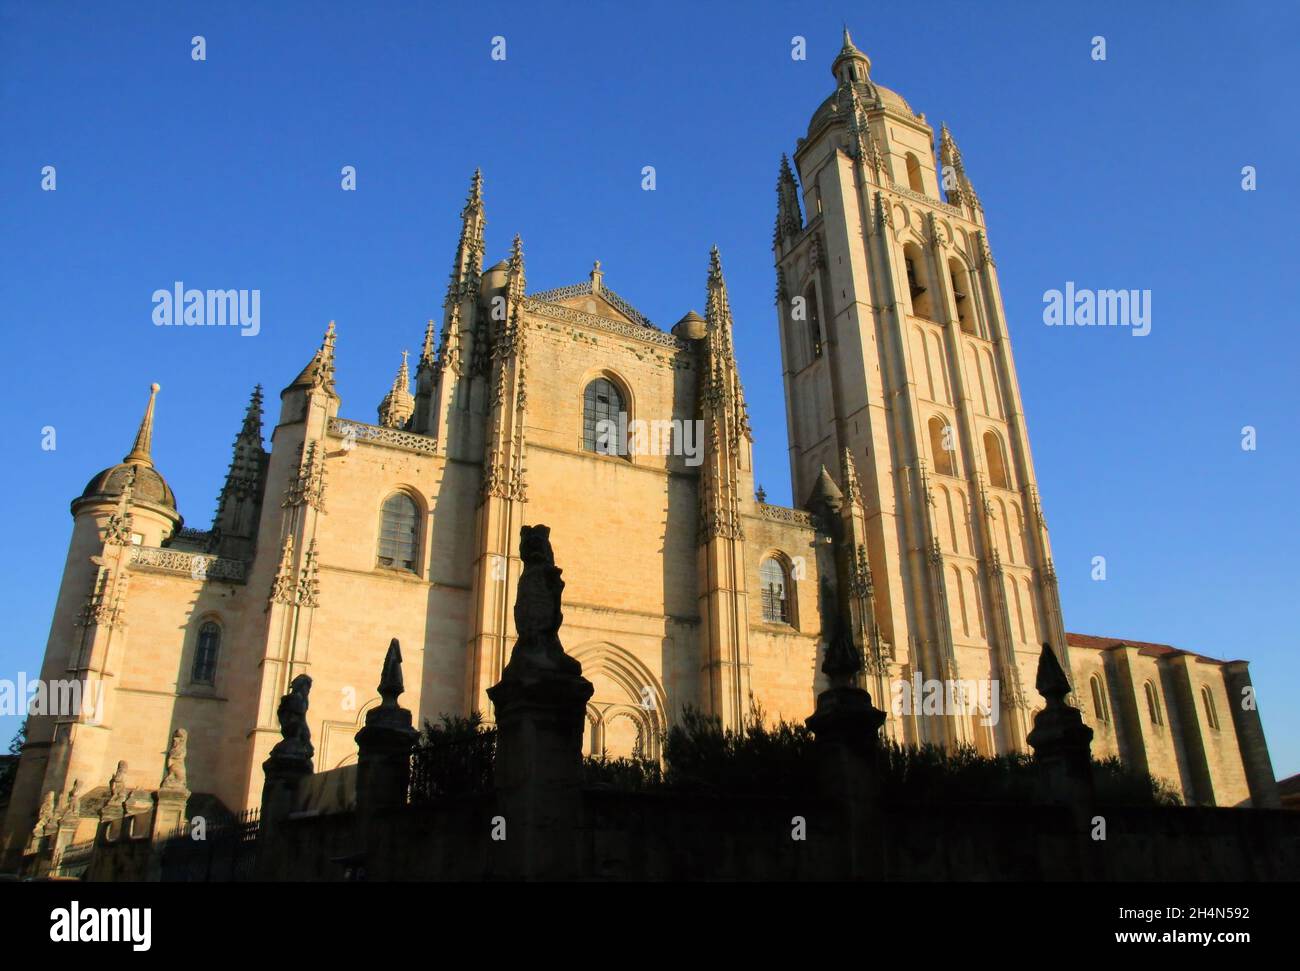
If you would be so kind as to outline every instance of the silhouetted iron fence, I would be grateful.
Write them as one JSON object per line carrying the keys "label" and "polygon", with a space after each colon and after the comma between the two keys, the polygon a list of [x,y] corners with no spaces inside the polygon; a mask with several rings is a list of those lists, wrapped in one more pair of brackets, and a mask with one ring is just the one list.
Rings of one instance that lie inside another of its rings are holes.
{"label": "silhouetted iron fence", "polygon": [[260,829],[260,809],[248,809],[225,821],[210,823],[202,830],[196,830],[192,824],[179,828],[163,842],[160,853],[160,879],[165,882],[237,882],[253,880]]}

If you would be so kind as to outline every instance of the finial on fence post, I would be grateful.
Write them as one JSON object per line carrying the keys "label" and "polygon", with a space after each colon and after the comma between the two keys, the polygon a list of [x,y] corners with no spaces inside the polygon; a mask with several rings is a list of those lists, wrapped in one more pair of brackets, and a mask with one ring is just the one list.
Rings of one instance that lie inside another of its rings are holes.
{"label": "finial on fence post", "polygon": [[385,869],[386,860],[372,859],[369,852],[374,844],[374,824],[378,814],[403,808],[406,804],[410,779],[411,749],[418,738],[411,712],[399,705],[398,698],[404,691],[401,650],[398,638],[392,638],[384,658],[378,690],[382,703],[367,712],[364,727],[354,736],[359,750],[355,785],[358,849],[352,856],[340,859],[349,880],[390,879],[395,875]]}
{"label": "finial on fence post", "polygon": [[1028,733],[1027,740],[1040,767],[1040,792],[1044,801],[1067,806],[1072,810],[1078,823],[1086,827],[1092,812],[1095,793],[1090,748],[1094,730],[1084,724],[1081,713],[1065,701],[1070,691],[1069,681],[1051,645],[1044,642],[1040,655],[1035,686],[1047,705],[1035,716],[1033,729]]}

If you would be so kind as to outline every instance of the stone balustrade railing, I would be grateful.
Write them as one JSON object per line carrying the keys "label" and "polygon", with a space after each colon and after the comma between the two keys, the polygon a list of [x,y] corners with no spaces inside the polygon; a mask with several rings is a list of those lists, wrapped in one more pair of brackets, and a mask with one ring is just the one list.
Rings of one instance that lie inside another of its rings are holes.
{"label": "stone balustrade railing", "polygon": [[247,564],[243,561],[207,554],[155,547],[133,546],[129,565],[144,567],[172,573],[187,575],[196,580],[206,579],[242,583],[247,580]]}
{"label": "stone balustrade railing", "polygon": [[759,503],[759,512],[763,518],[774,521],[788,523],[811,529],[814,528],[812,514],[806,511],[773,505],[765,503]]}
{"label": "stone balustrade railing", "polygon": [[438,454],[438,444],[435,438],[399,429],[384,427],[335,417],[329,420],[327,431],[330,436],[343,439],[343,448],[347,450],[358,442],[383,446],[426,454]]}

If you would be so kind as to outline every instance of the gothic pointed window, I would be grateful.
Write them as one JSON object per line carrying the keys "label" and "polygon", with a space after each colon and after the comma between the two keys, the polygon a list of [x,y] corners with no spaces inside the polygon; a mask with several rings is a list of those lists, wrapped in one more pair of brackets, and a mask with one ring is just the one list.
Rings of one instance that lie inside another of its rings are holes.
{"label": "gothic pointed window", "polygon": [[934,320],[926,270],[925,256],[917,244],[911,242],[904,244],[904,264],[913,316]]}
{"label": "gothic pointed window", "polygon": [[973,309],[973,303],[970,292],[971,288],[969,275],[961,261],[955,258],[950,258],[948,262],[950,276],[952,283],[953,293],[960,329],[964,332],[975,336],[976,330]]}
{"label": "gothic pointed window", "polygon": [[1202,701],[1205,711],[1207,722],[1210,728],[1217,731],[1220,727],[1216,709],[1212,695],[1208,687],[1203,685],[1200,690]]}
{"label": "gothic pointed window", "polygon": [[933,467],[937,474],[955,475],[955,429],[942,418],[937,416],[931,418],[928,424]]}
{"label": "gothic pointed window", "polygon": [[906,164],[908,184],[913,191],[924,194],[925,190],[922,178],[921,167],[919,160],[916,155],[909,152],[906,156]]}
{"label": "gothic pointed window", "polygon": [[197,638],[191,677],[192,682],[199,684],[213,685],[221,641],[221,628],[216,622],[208,621],[201,625]]}
{"label": "gothic pointed window", "polygon": [[790,615],[787,594],[786,572],[782,564],[774,557],[768,557],[762,563],[760,569],[760,578],[762,613],[763,621],[771,623],[790,623]]}
{"label": "gothic pointed window", "polygon": [[583,416],[583,449],[601,454],[624,456],[627,451],[621,430],[620,415],[626,421],[623,397],[614,383],[605,378],[597,378],[588,384],[584,393]]}
{"label": "gothic pointed window", "polygon": [[398,492],[386,499],[382,507],[377,559],[378,564],[384,567],[415,572],[417,559],[419,512],[415,502],[409,495]]}
{"label": "gothic pointed window", "polygon": [[1145,697],[1148,707],[1149,716],[1153,725],[1157,727],[1163,725],[1163,720],[1160,709],[1159,696],[1157,691],[1154,686],[1150,681],[1146,681],[1143,686]]}
{"label": "gothic pointed window", "polygon": [[998,435],[992,431],[987,431],[983,437],[987,473],[991,485],[1000,488],[1010,488],[1005,458],[1000,439]]}
{"label": "gothic pointed window", "polygon": [[1099,678],[1094,674],[1090,679],[1090,685],[1095,718],[1100,722],[1109,722],[1109,715],[1105,691]]}

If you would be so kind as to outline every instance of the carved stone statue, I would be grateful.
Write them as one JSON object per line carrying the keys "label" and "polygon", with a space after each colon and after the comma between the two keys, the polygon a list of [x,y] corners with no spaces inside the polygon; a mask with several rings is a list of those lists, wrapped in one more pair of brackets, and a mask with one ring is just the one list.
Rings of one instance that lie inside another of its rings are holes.
{"label": "carved stone statue", "polygon": [[109,791],[105,807],[125,801],[126,792],[124,781],[128,763],[124,760],[120,760],[113,775],[109,781]]}
{"label": "carved stone statue", "polygon": [[563,620],[561,596],[565,584],[561,577],[562,571],[555,566],[553,553],[549,540],[549,526],[521,526],[520,552],[523,568],[518,584],[514,613],[518,637],[502,679],[531,679],[557,677],[575,677],[581,675],[581,663],[564,653],[558,632]]}
{"label": "carved stone statue", "polygon": [[187,743],[188,735],[185,729],[178,728],[173,733],[166,759],[166,766],[164,778],[160,787],[167,789],[186,789],[187,782],[185,761],[187,753]]}
{"label": "carved stone statue", "polygon": [[38,839],[43,836],[46,828],[55,815],[55,794],[53,790],[48,790],[44,796],[39,811],[38,817],[32,831],[32,839]]}
{"label": "carved stone statue", "polygon": [[277,710],[282,739],[272,750],[271,755],[311,759],[314,753],[307,717],[312,679],[307,674],[300,674],[291,681],[289,693],[282,697]]}
{"label": "carved stone statue", "polygon": [[78,816],[80,811],[80,803],[79,780],[74,780],[72,785],[65,798],[59,818],[74,818]]}

